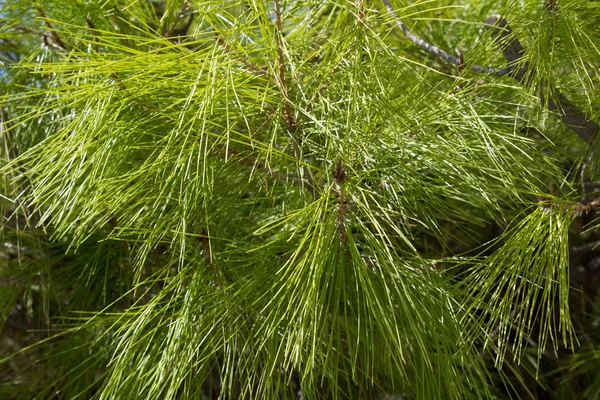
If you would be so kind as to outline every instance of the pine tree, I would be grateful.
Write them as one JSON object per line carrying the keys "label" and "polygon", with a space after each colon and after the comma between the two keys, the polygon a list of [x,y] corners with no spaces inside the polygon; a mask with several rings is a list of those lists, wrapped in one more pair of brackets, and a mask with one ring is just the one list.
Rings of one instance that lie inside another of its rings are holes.
{"label": "pine tree", "polygon": [[558,398],[600,397],[598,311],[595,247],[598,239],[598,131],[600,91],[600,6],[594,2],[384,1],[37,0],[0,1],[0,107],[2,242],[0,249],[1,398],[193,399],[216,398],[364,399],[369,398],[446,399],[554,396]]}

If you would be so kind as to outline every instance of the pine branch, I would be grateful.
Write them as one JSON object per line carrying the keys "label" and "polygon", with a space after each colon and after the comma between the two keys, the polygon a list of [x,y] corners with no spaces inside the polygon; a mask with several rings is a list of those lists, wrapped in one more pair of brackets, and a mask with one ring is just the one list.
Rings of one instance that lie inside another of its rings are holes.
{"label": "pine branch", "polygon": [[[252,158],[245,158],[243,164],[251,167],[260,169],[261,171],[282,182],[297,184],[308,189],[314,198],[318,198],[318,189],[314,186],[314,181],[306,179],[298,178],[287,175],[274,171],[270,168],[265,166],[262,162]],[[120,89],[129,95],[133,103],[159,117],[165,117],[161,111],[155,107],[139,100],[139,99],[124,83],[116,73],[112,73],[112,77]],[[226,50],[230,50],[225,41],[216,34],[215,35],[217,41],[224,46]],[[230,149],[230,153],[240,155],[240,153],[234,149]],[[223,158],[227,159],[227,154],[225,154]],[[210,256],[212,260],[212,254]]]}
{"label": "pine branch", "polygon": [[[559,113],[562,122],[584,140],[588,142],[593,142],[598,130],[598,124],[589,118],[587,114],[569,101],[566,97],[559,92],[554,92],[554,98],[549,97],[547,103],[548,110]],[[517,72],[513,71],[513,67],[524,54],[524,48],[515,37],[503,51],[509,66],[507,68],[499,69],[484,67],[476,64],[471,67],[472,72],[487,73],[497,76],[509,75],[515,79],[524,83],[529,67],[528,61]],[[448,61],[456,65],[460,73],[464,64],[464,59],[462,53],[457,57],[427,42],[415,34],[402,22],[389,0],[382,0],[389,12],[394,18],[397,25],[408,39],[422,48],[440,58]],[[508,36],[512,31],[505,20],[496,14],[487,19],[486,23],[494,28],[493,35],[498,39],[502,39]],[[540,97],[542,103],[546,104],[545,97],[541,92]]]}
{"label": "pine branch", "polygon": [[589,253],[599,248],[600,244],[600,239],[589,243],[586,243],[580,246],[572,247],[570,250],[571,254],[577,254],[581,255]]}
{"label": "pine branch", "polygon": [[[284,52],[283,35],[283,22],[281,8],[279,0],[274,1],[275,20],[277,47],[278,69],[277,82],[281,90],[283,96],[284,120],[286,124],[294,145],[294,152],[297,159],[300,162],[302,158],[302,137],[294,113],[293,105],[289,96],[289,89],[286,74],[286,65]],[[304,181],[305,179],[308,183],[308,189],[315,200],[319,195],[315,189],[314,182],[310,169],[306,166],[302,167]]]}
{"label": "pine branch", "polygon": [[[563,95],[559,92],[555,91],[554,96],[549,96],[547,106],[550,111],[558,113],[563,123],[584,140],[588,142],[594,142],[598,129],[598,124],[589,117],[586,113],[572,103]],[[513,32],[505,19],[498,15],[492,15],[487,19],[486,23],[493,27],[493,34],[496,39],[503,39],[509,36]],[[508,46],[503,49],[503,54],[510,66],[514,65],[521,59],[524,54],[524,49],[520,42],[516,38],[512,38]],[[517,72],[510,75],[515,79],[526,84],[526,75],[529,69],[529,64],[527,61]],[[546,104],[545,95],[540,92],[540,99],[543,104]],[[531,80],[531,76],[527,79]]]}
{"label": "pine branch", "polygon": [[[447,76],[406,65],[385,39],[390,28],[369,23],[367,1],[283,2],[199,5],[193,2],[137,2],[108,14],[102,7],[83,16],[75,6],[54,10],[46,25],[38,18],[23,45],[33,49],[23,54],[25,72],[9,83],[0,108],[0,122],[10,122],[9,166],[1,189],[21,184],[29,191],[11,200],[8,210],[30,203],[50,235],[39,240],[44,258],[22,253],[40,247],[20,225],[1,242],[18,243],[21,267],[14,280],[0,279],[0,290],[28,289],[51,299],[48,316],[80,312],[67,322],[77,324],[63,342],[56,340],[48,350],[61,361],[44,367],[47,380],[30,378],[29,371],[16,374],[13,381],[38,383],[42,396],[57,388],[65,398],[98,396],[116,399],[133,392],[148,399],[209,397],[306,398],[377,398],[400,387],[408,398],[490,398],[497,377],[486,356],[496,351],[500,373],[514,366],[505,356],[519,358],[531,345],[543,353],[547,342],[572,344],[571,313],[575,322],[577,309],[569,308],[569,227],[578,215],[600,208],[600,197],[589,202],[565,199],[575,176],[561,168],[562,159],[584,164],[580,143],[569,153],[547,151],[531,138],[514,134],[515,110],[523,96],[504,103],[518,85],[531,94],[531,70],[523,67],[528,55],[512,35],[505,43],[512,62],[475,72],[512,76],[514,85],[472,83],[486,91],[462,91],[439,101],[438,88],[447,84]],[[378,3],[394,33],[411,43],[399,52],[416,52],[455,72],[469,67],[462,52],[446,52],[411,33],[398,16]],[[192,22],[195,50],[181,58],[176,32]],[[593,76],[596,52],[587,48],[575,70]],[[175,14],[160,25],[170,38],[157,38],[157,8],[164,22],[166,3]],[[40,37],[59,50],[48,57],[36,57]],[[62,51],[46,27],[50,24],[70,50]],[[590,16],[581,32],[595,39]],[[515,221],[502,235],[499,222],[488,221]],[[86,354],[64,352],[55,343]],[[89,356],[95,365],[77,365]],[[553,197],[541,197],[548,185]],[[10,38],[20,44],[17,28]],[[86,376],[98,377],[91,387]]]}
{"label": "pine branch", "polygon": [[[594,141],[598,130],[598,124],[593,120],[583,111],[572,103],[563,95],[559,92],[555,92],[555,99],[549,96],[547,105],[549,110],[559,114],[562,121],[567,127],[573,131],[584,140],[590,143]],[[545,103],[545,98],[543,94],[540,94],[541,103]]]}
{"label": "pine branch", "polygon": [[[420,47],[436,56],[449,62],[457,66],[460,72],[464,67],[464,57],[462,53],[457,57],[429,43],[420,37],[411,32],[410,30],[402,21],[389,1],[390,0],[383,0],[384,4],[394,19],[396,24],[408,39]],[[503,76],[511,72],[512,68],[499,69],[486,67],[475,64],[471,66],[471,71],[482,73],[487,73],[498,76]]]}

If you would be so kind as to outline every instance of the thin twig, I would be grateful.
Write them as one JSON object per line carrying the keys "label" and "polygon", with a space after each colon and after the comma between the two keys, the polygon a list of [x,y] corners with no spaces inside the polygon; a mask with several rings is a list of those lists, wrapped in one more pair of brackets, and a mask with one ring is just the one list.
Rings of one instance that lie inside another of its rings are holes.
{"label": "thin twig", "polygon": [[212,250],[210,242],[210,236],[206,227],[202,227],[200,233],[197,237],[197,239],[201,245],[202,248],[205,253],[206,263],[213,266],[213,257]]}
{"label": "thin twig", "polygon": [[[401,29],[405,36],[418,46],[440,58],[446,60],[460,68],[464,63],[464,56],[455,56],[425,41],[425,40],[411,32],[409,28],[404,24],[389,1],[390,0],[383,0],[384,4],[394,19],[397,26]],[[496,76],[503,76],[511,72],[513,68],[507,68],[501,69],[485,67],[475,64],[471,66],[471,70],[475,72],[485,73],[489,73]]]}
{"label": "thin twig", "polygon": [[224,50],[228,53],[235,55],[236,57],[248,70],[253,71],[263,76],[267,76],[269,75],[266,70],[254,64],[244,57],[239,56],[227,43],[220,35],[217,31],[214,31],[215,40],[218,44],[222,46]]}
{"label": "thin twig", "polygon": [[86,24],[92,35],[93,35],[94,39],[95,42],[99,42],[99,39],[97,33],[97,29],[95,25],[91,19],[87,17],[86,18]]}
{"label": "thin twig", "polygon": [[196,240],[198,241],[203,252],[206,264],[212,271],[214,275],[215,279],[215,283],[219,289],[225,289],[225,293],[229,293],[225,288],[224,281],[228,279],[224,274],[222,270],[215,265],[215,260],[214,260],[211,242],[211,236],[207,227],[203,226],[200,230],[199,235],[196,236]]}
{"label": "thin twig", "polygon": [[68,47],[66,44],[54,29],[47,19],[47,18],[42,8],[38,6],[36,9],[39,15],[44,21],[45,24],[49,30],[52,41],[55,45],[65,51],[68,51]]}
{"label": "thin twig", "polygon": [[[300,162],[302,158],[301,150],[302,148],[302,140],[294,113],[294,108],[289,96],[289,89],[286,74],[286,65],[284,52],[283,33],[283,23],[280,2],[279,0],[274,1],[275,11],[275,20],[277,48],[278,63],[277,67],[277,82],[283,95],[284,121],[286,124],[294,146],[294,152],[297,160]],[[308,184],[307,188],[315,199],[318,198],[318,193],[315,188],[314,181],[310,169],[306,166],[302,167],[303,178]]]}
{"label": "thin twig", "polygon": [[365,14],[364,0],[355,0],[354,4],[357,9],[355,24],[358,25],[362,23],[365,17],[366,12]]}

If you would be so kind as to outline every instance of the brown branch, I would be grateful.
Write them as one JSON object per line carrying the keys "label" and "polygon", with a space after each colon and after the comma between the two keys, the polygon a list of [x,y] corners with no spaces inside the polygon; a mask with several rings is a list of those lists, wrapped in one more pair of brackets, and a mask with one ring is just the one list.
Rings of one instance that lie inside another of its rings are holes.
{"label": "brown branch", "polygon": [[[277,75],[276,80],[283,96],[284,119],[293,144],[293,148],[296,158],[300,162],[302,158],[301,150],[302,148],[302,140],[294,113],[294,108],[289,96],[289,89],[286,77],[286,65],[284,52],[283,33],[283,23],[280,2],[280,0],[274,0],[275,11],[275,19],[277,50]],[[308,182],[308,188],[314,199],[318,198],[318,193],[315,187],[313,178],[309,168],[306,166],[302,167],[304,181]]]}
{"label": "brown branch", "polygon": [[364,4],[364,0],[355,0],[354,4],[357,9],[356,19],[355,21],[355,25],[359,25],[359,24],[363,23],[366,14]]}
{"label": "brown branch", "polygon": [[68,51],[68,47],[66,44],[54,29],[48,20],[44,12],[41,7],[37,6],[36,9],[41,19],[43,19],[46,26],[49,30],[50,36],[52,40],[53,44],[65,51]]}
{"label": "brown branch", "polygon": [[[458,66],[461,71],[464,63],[464,57],[462,54],[457,57],[427,42],[420,37],[411,32],[409,28],[404,24],[389,1],[390,0],[382,0],[397,25],[407,38],[420,47],[436,56]],[[493,75],[500,76],[506,75],[512,71],[512,68],[507,68],[501,69],[485,67],[475,64],[471,66],[471,71],[482,73],[489,73]]]}
{"label": "brown branch", "polygon": [[570,252],[571,254],[578,255],[584,255],[589,253],[595,250],[600,247],[600,240],[599,240],[588,243],[586,243],[580,246],[575,247],[571,247]]}
{"label": "brown branch", "polygon": [[[540,92],[540,98],[542,103],[547,105],[548,109],[559,114],[562,122],[584,140],[588,142],[594,142],[598,129],[598,124],[594,121],[583,111],[572,103],[563,95],[559,91],[554,91],[553,96],[548,96],[548,100],[546,104],[546,96]],[[497,39],[505,39],[513,32],[505,19],[497,15],[493,15],[486,20],[487,24],[493,27],[493,36]],[[503,49],[503,54],[509,64],[512,65],[516,64],[524,54],[524,49],[520,42],[515,38],[511,38],[508,46]],[[529,69],[529,63],[526,61],[520,69],[511,75],[514,79],[527,84],[532,80],[533,73],[526,79],[527,73]]]}
{"label": "brown branch", "polygon": [[187,32],[193,20],[193,14],[191,14],[189,19],[186,23],[182,30],[177,30],[177,25],[186,14],[189,10],[189,4],[185,0],[176,14],[174,20],[164,36],[168,38],[175,36],[184,36]]}
{"label": "brown branch", "polygon": [[131,100],[131,105],[133,103],[142,108],[153,113],[163,116],[163,112],[157,108],[151,105],[147,104],[139,99],[137,95],[130,90],[124,83],[121,79],[118,73],[113,72],[110,76],[119,89],[127,94]]}
{"label": "brown branch", "polygon": [[208,265],[213,266],[213,257],[212,250],[210,242],[210,237],[206,228],[207,227],[202,227],[200,233],[196,238],[200,244],[205,254],[205,258]]}
{"label": "brown branch", "polygon": [[332,171],[332,175],[338,187],[335,191],[339,197],[338,199],[337,216],[336,220],[338,235],[342,246],[346,244],[347,240],[347,233],[346,224],[347,214],[349,209],[348,202],[346,199],[343,185],[346,178],[346,169],[343,167],[340,159],[337,159],[336,165]]}
{"label": "brown branch", "polygon": [[86,17],[86,24],[90,30],[91,30],[95,37],[96,33],[94,31],[98,30],[97,29],[95,25],[91,19]]}
{"label": "brown branch", "polygon": [[227,43],[219,34],[217,31],[214,31],[215,41],[220,45],[221,45],[226,52],[233,55],[249,70],[257,73],[262,76],[267,76],[269,75],[266,70],[249,61],[247,58],[239,56],[234,49],[231,48]]}
{"label": "brown branch", "polygon": [[579,202],[574,205],[572,203],[568,204],[562,203],[557,203],[553,202],[551,198],[544,196],[540,197],[540,202],[543,207],[550,210],[558,210],[564,213],[572,213],[576,217],[583,215],[595,210],[600,207],[600,197],[594,199],[588,202]]}
{"label": "brown branch", "polygon": [[573,212],[575,216],[579,216],[585,214],[586,214],[591,211],[594,210],[600,206],[600,198],[597,198],[585,204],[581,202],[576,204],[573,210]]}
{"label": "brown branch", "polygon": [[286,78],[286,67],[285,58],[283,50],[283,24],[279,0],[274,0],[275,10],[275,21],[277,32],[277,37],[278,73],[277,80],[284,98],[284,119],[290,133],[293,137],[294,141],[299,145],[299,141],[296,136],[297,132],[297,127],[292,105],[289,96],[289,91]]}
{"label": "brown branch", "polygon": [[95,43],[96,42],[99,42],[99,39],[97,33],[97,29],[95,25],[91,19],[87,17],[86,18],[86,24],[91,33],[94,38]]}

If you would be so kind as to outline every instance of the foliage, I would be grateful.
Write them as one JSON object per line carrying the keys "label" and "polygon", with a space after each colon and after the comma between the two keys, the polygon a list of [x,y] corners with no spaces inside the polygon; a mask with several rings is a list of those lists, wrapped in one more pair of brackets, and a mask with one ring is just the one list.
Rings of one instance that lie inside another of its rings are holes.
{"label": "foliage", "polygon": [[[254,1],[4,0],[0,5],[0,108],[2,240],[0,271],[0,320],[3,326],[0,372],[1,398],[352,398],[500,398],[528,396],[598,396],[600,385],[593,366],[598,365],[596,240],[597,128],[600,94],[600,9],[592,2],[393,1]],[[459,56],[453,66],[401,31],[401,26],[424,42]],[[498,12],[511,25],[501,36],[484,20]],[[580,114],[595,135],[584,136],[571,121]],[[505,50],[518,40],[524,49],[511,59]]]}

